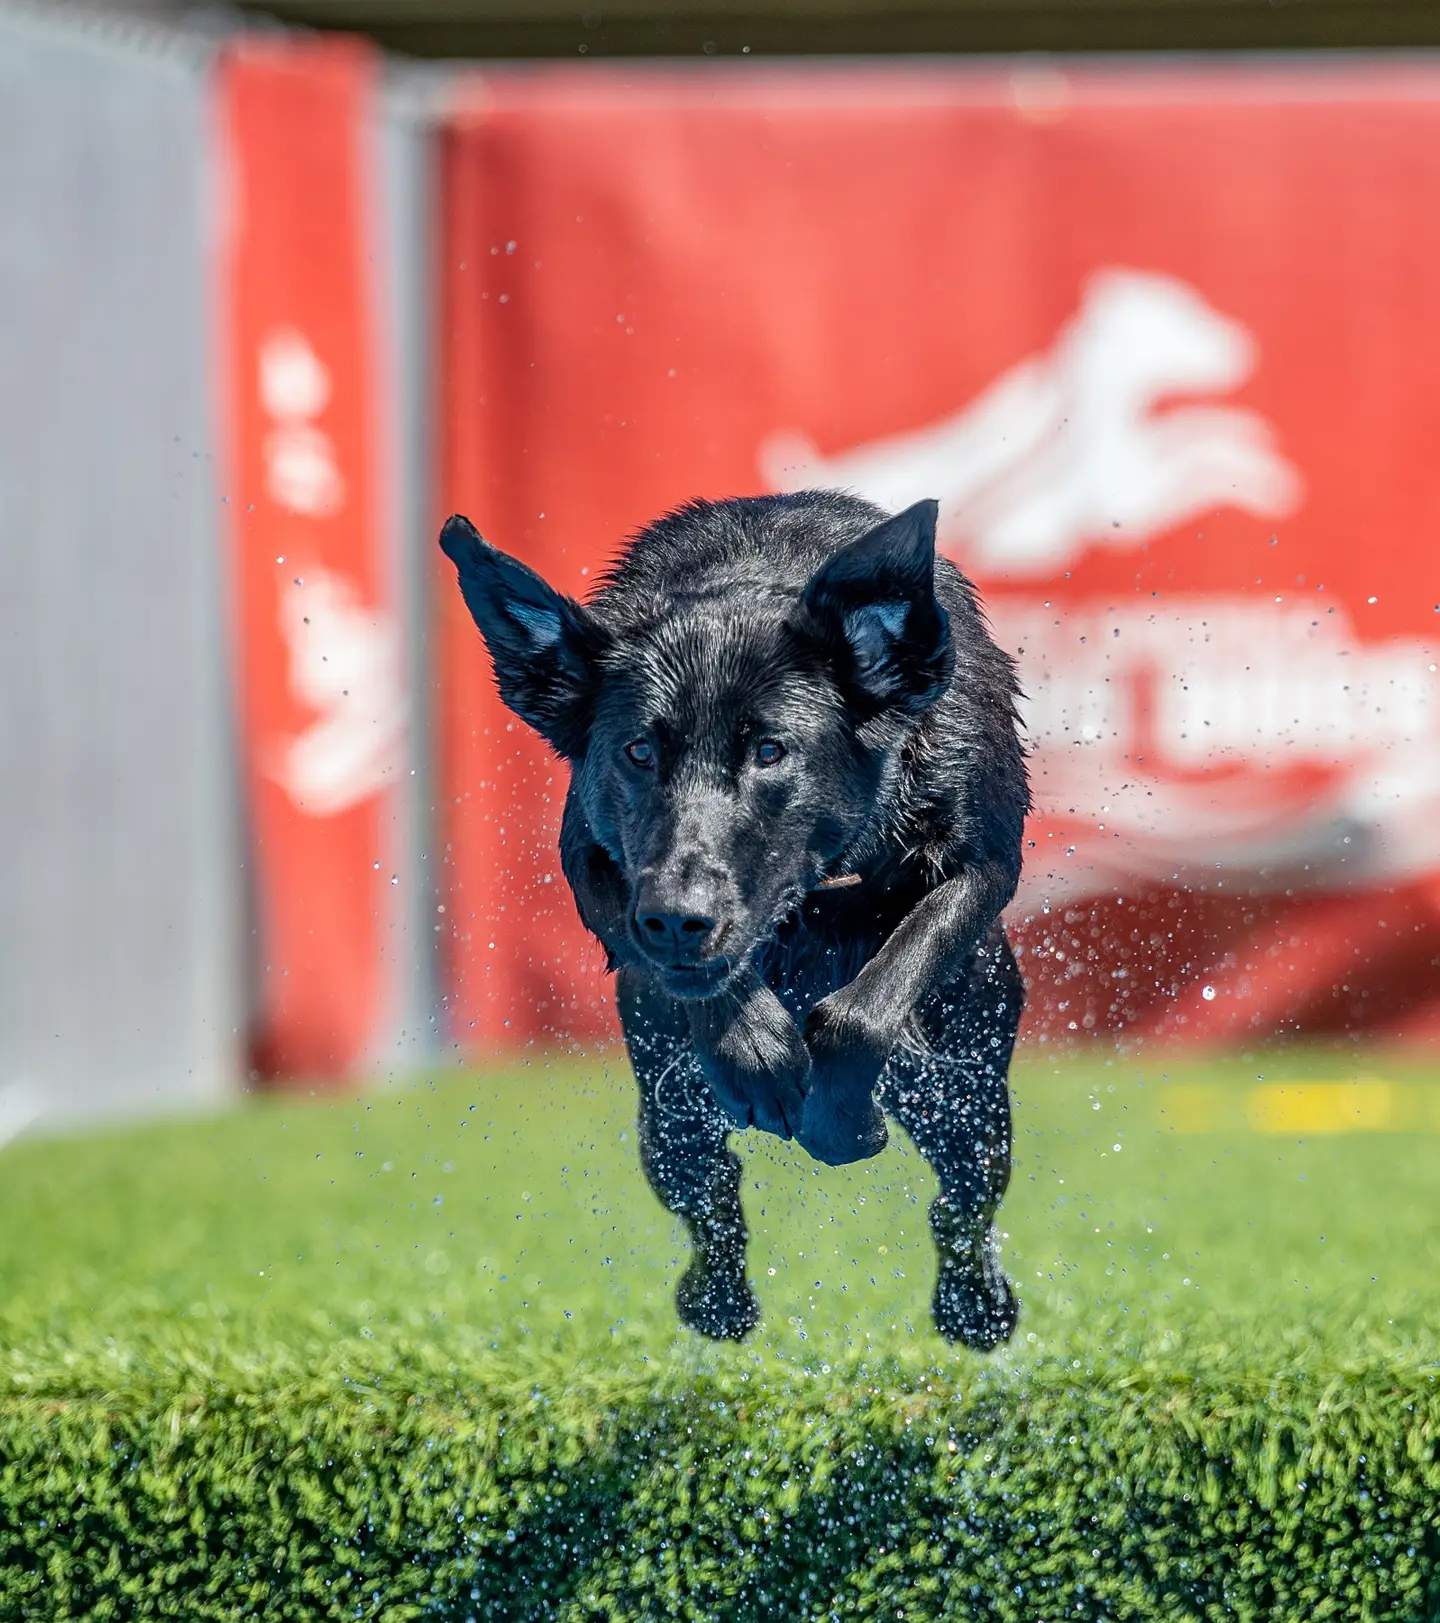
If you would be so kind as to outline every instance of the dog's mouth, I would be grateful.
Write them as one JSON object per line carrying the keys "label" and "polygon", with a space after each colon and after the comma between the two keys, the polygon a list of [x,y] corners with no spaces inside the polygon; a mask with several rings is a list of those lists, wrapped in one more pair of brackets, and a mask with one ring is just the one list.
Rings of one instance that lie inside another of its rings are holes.
{"label": "dog's mouth", "polygon": [[703,1000],[717,995],[731,978],[735,967],[732,959],[727,956],[720,956],[695,965],[680,965],[663,968],[657,973],[665,991],[674,997],[685,1000]]}

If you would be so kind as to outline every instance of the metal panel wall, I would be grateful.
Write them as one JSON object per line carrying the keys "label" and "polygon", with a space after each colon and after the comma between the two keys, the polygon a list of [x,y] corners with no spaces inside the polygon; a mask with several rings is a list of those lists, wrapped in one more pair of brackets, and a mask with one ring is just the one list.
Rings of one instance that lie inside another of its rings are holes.
{"label": "metal panel wall", "polygon": [[0,1090],[30,1087],[48,1118],[88,1120],[215,1099],[237,1084],[243,896],[216,520],[218,496],[211,458],[207,265],[209,142],[206,51],[181,35],[47,20],[37,8],[0,8],[0,684]]}

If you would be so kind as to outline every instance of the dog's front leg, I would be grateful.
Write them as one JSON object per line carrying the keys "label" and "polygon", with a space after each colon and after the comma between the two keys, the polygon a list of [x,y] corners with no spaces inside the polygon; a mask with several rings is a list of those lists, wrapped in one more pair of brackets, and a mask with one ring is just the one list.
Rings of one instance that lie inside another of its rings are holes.
{"label": "dog's front leg", "polygon": [[752,1124],[786,1139],[799,1134],[811,1066],[810,1056],[793,1018],[752,967],[746,966],[719,996],[687,1005],[696,1055],[718,1102],[741,1128]]}
{"label": "dog's front leg", "polygon": [[1016,875],[999,862],[980,863],[928,893],[899,924],[880,949],[853,980],[816,1005],[807,1022],[804,1038],[814,1066],[799,1140],[815,1158],[836,1166],[877,1154],[888,1138],[884,1118],[874,1098],[875,1087],[891,1052],[922,997],[933,987],[955,978],[1015,891]]}

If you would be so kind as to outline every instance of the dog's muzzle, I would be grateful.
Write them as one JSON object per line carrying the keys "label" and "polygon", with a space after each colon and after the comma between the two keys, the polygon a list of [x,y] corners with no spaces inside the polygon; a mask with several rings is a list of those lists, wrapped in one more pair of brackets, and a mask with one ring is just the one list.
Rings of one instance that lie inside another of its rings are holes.
{"label": "dog's muzzle", "polygon": [[632,923],[632,935],[645,958],[654,966],[667,990],[675,996],[701,998],[713,995],[727,979],[732,967],[730,960],[716,949],[728,926],[712,898],[697,887],[673,890],[646,879],[639,887]]}

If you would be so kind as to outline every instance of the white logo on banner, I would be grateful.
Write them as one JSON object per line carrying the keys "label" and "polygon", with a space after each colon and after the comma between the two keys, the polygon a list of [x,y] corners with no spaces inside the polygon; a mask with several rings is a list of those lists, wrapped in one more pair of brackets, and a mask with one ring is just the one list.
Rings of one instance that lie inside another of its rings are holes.
{"label": "white logo on banner", "polygon": [[[1019,906],[1106,889],[1134,876],[1224,884],[1227,870],[1278,888],[1334,883],[1337,877],[1398,878],[1440,868],[1440,682],[1435,651],[1413,637],[1361,644],[1342,605],[1310,593],[1266,601],[1237,595],[1170,594],[1164,601],[1054,604],[1009,591],[989,600],[998,641],[1019,655],[1036,796],[1052,837],[1028,866]],[[1259,356],[1252,335],[1178,279],[1110,268],[1089,279],[1079,310],[1048,351],[1018,364],[951,418],[825,458],[798,433],[775,434],[760,448],[760,466],[774,489],[849,488],[895,511],[927,495],[941,499],[941,546],[985,581],[1035,581],[1056,577],[1089,546],[1134,547],[1222,506],[1271,522],[1297,509],[1304,487],[1263,419],[1245,408],[1193,401],[1236,389],[1254,372]]]}
{"label": "white logo on banner", "polygon": [[1020,653],[1026,727],[1035,755],[1035,788],[1042,807],[1083,841],[1073,854],[1062,845],[1026,876],[1030,896],[1101,890],[1132,875],[1206,883],[1236,871],[1284,889],[1333,883],[1339,872],[1371,879],[1429,872],[1440,866],[1440,687],[1434,650],[1408,636],[1362,645],[1344,608],[1311,594],[1310,602],[1183,594],[1163,602],[1053,606],[1006,596],[990,602],[997,638]]}
{"label": "white logo on banner", "polygon": [[271,770],[298,807],[313,816],[334,816],[394,782],[402,757],[406,718],[399,631],[393,616],[361,605],[354,587],[339,575],[311,568],[283,589],[279,621],[289,649],[289,685],[296,700],[319,713],[317,720],[283,749]]}
{"label": "white logo on banner", "polygon": [[266,436],[262,448],[267,493],[281,508],[306,517],[326,517],[340,510],[346,491],[331,438],[312,421],[322,413],[331,397],[331,376],[303,334],[291,327],[271,332],[259,351],[259,389],[261,404],[276,425]]}
{"label": "white logo on banner", "polygon": [[1303,493],[1299,476],[1279,453],[1264,419],[1245,409],[1207,404],[1163,404],[1169,396],[1228,393],[1244,382],[1256,366],[1256,346],[1243,326],[1216,311],[1183,282],[1161,275],[1109,268],[1091,277],[1079,311],[1047,353],[1027,359],[1003,375],[959,413],[936,424],[825,458],[799,433],[776,434],[760,448],[760,470],[775,489],[845,488],[894,510],[908,505],[919,492],[940,499],[942,545],[991,578],[1048,574],[1093,544],[1133,546],[1207,511],[1227,505],[1272,520],[1296,509]]}

